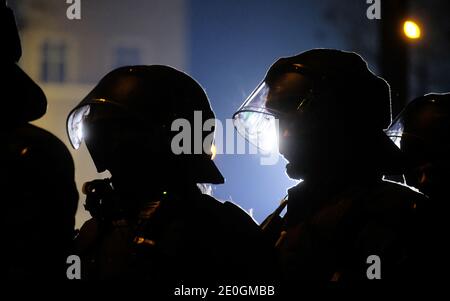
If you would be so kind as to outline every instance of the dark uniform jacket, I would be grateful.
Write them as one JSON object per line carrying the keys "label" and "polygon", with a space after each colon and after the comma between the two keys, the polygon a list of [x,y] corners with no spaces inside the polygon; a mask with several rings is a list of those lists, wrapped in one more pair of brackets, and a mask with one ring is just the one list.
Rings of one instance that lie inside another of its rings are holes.
{"label": "dark uniform jacket", "polygon": [[169,283],[175,280],[226,280],[267,279],[275,277],[270,267],[273,263],[272,251],[269,245],[264,239],[257,224],[240,208],[229,202],[222,203],[195,188],[187,193],[179,193],[165,192],[162,198],[142,206],[136,217],[104,221],[94,218],[84,224],[77,239],[82,262],[83,279],[130,279],[149,280],[159,283]]}
{"label": "dark uniform jacket", "polygon": [[333,190],[325,190],[320,187],[308,187],[302,183],[289,190],[289,199],[284,236],[279,243],[280,259],[284,282],[297,285],[304,283],[329,284],[331,280],[350,284],[368,280],[367,272],[373,261],[367,259],[371,255],[376,255],[380,260],[381,279],[401,280],[411,276],[419,264],[417,254],[423,238],[421,212],[427,200],[424,196],[400,185],[379,180],[368,184],[349,185],[343,188],[337,187]]}
{"label": "dark uniform jacket", "polygon": [[66,279],[66,260],[72,246],[74,236],[75,218],[78,201],[78,193],[75,182],[74,163],[68,150],[60,140],[50,133],[31,124],[24,123],[3,128],[0,132],[0,183],[1,199],[3,206],[3,216],[1,220],[2,242],[2,266],[8,279],[26,279],[30,280],[57,279],[62,280]]}

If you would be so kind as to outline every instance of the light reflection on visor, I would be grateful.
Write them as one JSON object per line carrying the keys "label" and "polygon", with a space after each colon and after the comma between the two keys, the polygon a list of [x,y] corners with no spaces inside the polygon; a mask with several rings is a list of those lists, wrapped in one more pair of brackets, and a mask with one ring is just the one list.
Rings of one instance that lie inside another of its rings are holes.
{"label": "light reflection on visor", "polygon": [[403,123],[401,119],[397,119],[397,120],[393,122],[391,126],[385,131],[386,135],[392,140],[399,149],[401,149],[401,142],[404,132],[404,127]]}
{"label": "light reflection on visor", "polygon": [[90,105],[85,105],[73,111],[70,115],[68,119],[67,126],[68,134],[70,142],[75,149],[79,148],[84,138],[83,125],[83,121],[85,117],[89,115],[90,111]]}
{"label": "light reflection on visor", "polygon": [[233,116],[233,122],[237,132],[251,143],[259,148],[264,153],[273,153],[278,151],[278,119],[276,119],[272,111],[265,106],[267,99],[269,89],[265,82],[262,82],[247,99]]}
{"label": "light reflection on visor", "polygon": [[291,66],[286,70],[268,75],[249,96],[234,115],[233,120],[237,132],[254,145],[264,152],[271,152],[278,151],[278,118],[290,118],[293,114],[302,113],[309,107],[313,98],[313,82],[309,77],[304,75],[302,69]]}
{"label": "light reflection on visor", "polygon": [[260,112],[244,111],[234,114],[234,125],[239,134],[241,135],[251,143],[259,148],[264,153],[273,153],[278,151],[278,120],[272,115]]}

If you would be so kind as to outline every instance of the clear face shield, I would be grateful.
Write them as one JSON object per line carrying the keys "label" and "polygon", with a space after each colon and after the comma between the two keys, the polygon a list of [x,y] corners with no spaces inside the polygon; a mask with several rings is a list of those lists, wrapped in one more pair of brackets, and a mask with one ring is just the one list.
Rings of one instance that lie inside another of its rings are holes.
{"label": "clear face shield", "polygon": [[312,98],[312,82],[303,75],[295,71],[280,74],[272,78],[266,77],[250,95],[233,116],[233,122],[237,132],[263,152],[268,153],[278,151],[279,135],[280,131],[279,126],[279,119],[284,119],[303,110]]}
{"label": "clear face shield", "polygon": [[413,102],[398,115],[386,131],[387,136],[401,149],[405,151],[408,147],[412,146],[415,150],[419,145],[427,146],[435,149],[442,148],[441,138],[442,134],[442,130],[439,125],[439,120],[441,120],[441,111],[437,108],[433,101],[427,102]]}
{"label": "clear face shield", "polygon": [[90,105],[88,104],[80,107],[71,112],[68,119],[67,124],[67,130],[69,138],[71,144],[75,149],[79,148],[84,139],[83,122],[90,113],[91,109]]}
{"label": "clear face shield", "polygon": [[[136,138],[142,142],[143,133],[138,131],[134,123],[130,124],[130,118],[122,119],[119,117],[128,115],[114,113],[115,106],[107,106],[112,112],[102,107],[101,114],[99,113],[97,105],[105,102],[101,100],[94,99],[92,102],[82,105],[71,112],[67,120],[67,131],[71,145],[76,149],[80,147],[83,141],[85,141],[88,134],[92,139],[92,133],[86,133],[86,129],[95,131],[98,138],[100,136],[107,141],[120,143],[124,141],[115,135],[120,135],[120,131],[127,131],[123,137]],[[198,183],[203,183],[220,184],[224,183],[224,178],[215,164],[213,160],[217,152],[212,138],[210,151],[205,153],[207,160],[204,155],[200,156],[190,156],[192,167],[188,169],[194,172]],[[151,129],[142,127],[138,130],[146,132],[146,137],[152,137],[157,145],[166,145],[166,140],[171,137],[171,133],[166,133],[166,127],[159,127],[151,126]],[[96,157],[91,153],[98,171],[102,173],[106,168],[103,161],[105,157],[105,152],[99,151],[99,146],[97,145]],[[159,156],[161,154],[157,151],[166,152],[166,148],[160,147],[152,148],[152,152],[146,153],[147,158]],[[139,123],[143,120],[134,114],[132,120]],[[108,121],[114,120],[106,126],[103,123],[105,115]],[[109,151],[116,149],[113,146]],[[116,128],[111,128],[111,123]],[[126,140],[132,142],[136,140]],[[126,123],[120,123],[125,120]]]}
{"label": "clear face shield", "polygon": [[441,121],[446,119],[448,115],[442,115],[440,108],[434,107],[434,102],[422,104],[415,104],[401,112],[386,131],[386,135],[404,152],[416,158],[422,157],[435,158],[446,158],[448,150],[450,147],[445,134],[449,132],[450,126],[445,127]]}
{"label": "clear face shield", "polygon": [[259,148],[263,152],[265,153],[278,152],[278,121],[276,115],[269,109],[266,106],[269,89],[265,82],[262,82],[258,87],[247,99],[239,109],[233,116],[233,122],[237,132],[251,143]]}
{"label": "clear face shield", "polygon": [[388,137],[392,140],[399,149],[401,149],[401,144],[404,133],[404,124],[402,118],[397,118],[390,126],[385,132]]}

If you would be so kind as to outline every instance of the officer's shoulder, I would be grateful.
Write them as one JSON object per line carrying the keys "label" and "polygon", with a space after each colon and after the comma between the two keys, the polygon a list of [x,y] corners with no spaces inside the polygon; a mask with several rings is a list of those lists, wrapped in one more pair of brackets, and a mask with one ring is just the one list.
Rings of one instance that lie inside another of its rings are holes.
{"label": "officer's shoulder", "polygon": [[400,200],[404,199],[411,200],[418,200],[418,201],[427,199],[427,197],[423,194],[413,187],[400,183],[384,180],[379,184],[381,194],[389,194]]}
{"label": "officer's shoulder", "polygon": [[229,217],[234,217],[238,219],[242,219],[247,220],[254,221],[250,215],[242,208],[238,205],[230,201],[226,201],[222,202],[211,196],[206,194],[202,194],[199,201],[199,206],[214,213],[218,215],[223,215]]}
{"label": "officer's shoulder", "polygon": [[34,141],[37,143],[44,142],[46,143],[46,147],[50,147],[63,151],[67,152],[68,151],[66,146],[65,145],[60,139],[50,132],[44,129],[37,126],[30,124],[28,124],[23,126],[20,130],[21,131],[28,136]]}
{"label": "officer's shoulder", "polygon": [[71,160],[71,156],[69,151],[64,143],[57,137],[53,134],[46,130],[32,124],[26,123],[15,127],[9,131],[11,133],[11,137],[18,143],[21,141],[27,145],[35,149],[40,151],[43,155],[47,155],[53,157],[56,153],[59,157],[62,156],[66,159]]}
{"label": "officer's shoulder", "polygon": [[238,205],[230,201],[222,202],[209,195],[203,194],[199,203],[202,208],[210,213],[210,217],[214,218],[218,222],[226,226],[241,232],[246,230],[252,232],[259,229],[257,222],[242,208]]}
{"label": "officer's shoulder", "polygon": [[50,175],[49,170],[56,172],[64,178],[73,178],[74,170],[74,163],[71,155],[67,147],[61,140],[51,133],[39,127],[28,123],[24,123],[2,131],[2,137],[9,158],[20,158],[20,160],[27,160],[34,163],[25,165],[27,169],[34,167]]}
{"label": "officer's shoulder", "polygon": [[368,204],[370,209],[374,211],[382,210],[384,211],[397,212],[401,211],[406,212],[411,212],[421,208],[427,201],[427,197],[413,188],[400,183],[388,181],[381,181],[375,188]]}

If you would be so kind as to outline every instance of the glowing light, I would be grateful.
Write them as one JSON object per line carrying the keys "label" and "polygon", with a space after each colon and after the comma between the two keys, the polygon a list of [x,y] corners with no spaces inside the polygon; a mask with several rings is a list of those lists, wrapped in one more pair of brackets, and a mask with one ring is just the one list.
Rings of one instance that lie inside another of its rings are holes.
{"label": "glowing light", "polygon": [[272,116],[265,116],[263,117],[268,118],[268,122],[263,125],[265,125],[258,134],[257,146],[261,149],[263,153],[274,153],[278,151],[278,121]]}
{"label": "glowing light", "polygon": [[90,111],[90,107],[88,104],[77,109],[70,114],[67,126],[68,126],[68,132],[70,141],[72,145],[75,149],[79,148],[84,138],[83,123],[84,118],[89,115]]}
{"label": "glowing light", "polygon": [[145,239],[142,237],[135,237],[134,241],[135,241],[136,244],[140,244],[144,243]]}
{"label": "glowing light", "polygon": [[415,22],[411,20],[408,20],[404,22],[403,26],[403,30],[406,37],[410,39],[419,39],[421,36],[421,30],[418,24]]}
{"label": "glowing light", "polygon": [[81,141],[82,141],[84,136],[83,135],[83,124],[81,121],[76,128],[76,135],[78,140]]}
{"label": "glowing light", "polygon": [[145,244],[146,245],[154,246],[155,245],[155,241],[148,239],[147,239],[143,237],[135,237],[134,240],[135,243],[139,245]]}
{"label": "glowing light", "polygon": [[23,156],[27,154],[28,153],[28,149],[26,146],[25,148],[21,150],[20,154]]}
{"label": "glowing light", "polygon": [[397,135],[399,136],[394,136],[390,137],[390,138],[399,149],[401,149],[401,135]]}

